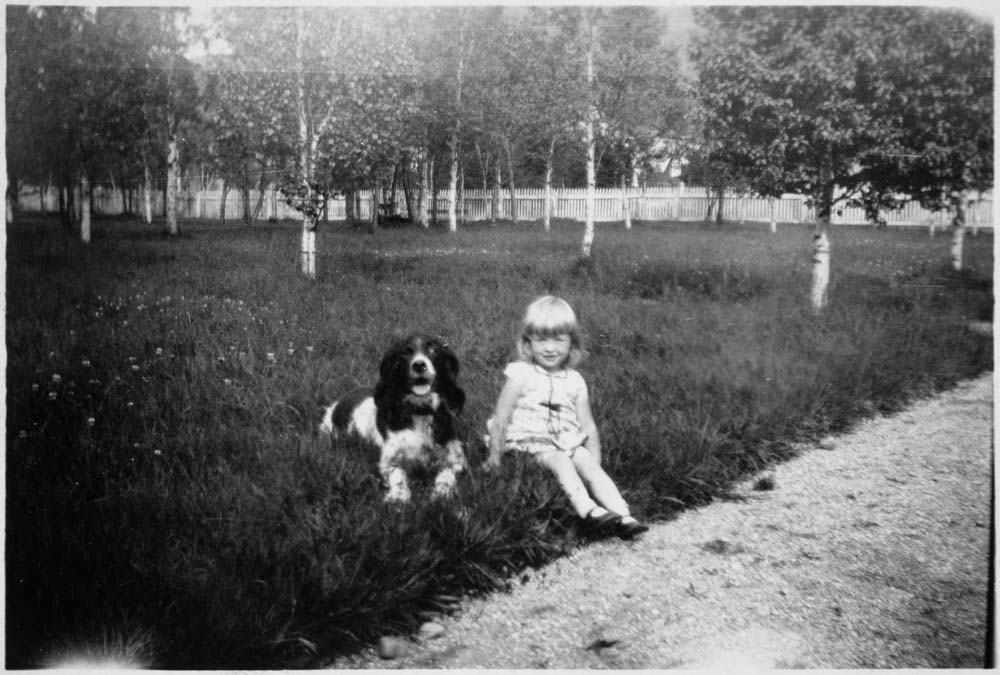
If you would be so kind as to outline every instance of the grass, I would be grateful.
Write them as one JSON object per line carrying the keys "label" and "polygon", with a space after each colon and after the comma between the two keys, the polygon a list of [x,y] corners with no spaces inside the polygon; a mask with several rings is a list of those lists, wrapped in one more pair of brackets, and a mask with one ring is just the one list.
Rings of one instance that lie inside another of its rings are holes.
{"label": "grass", "polygon": [[[317,666],[386,634],[411,634],[425,617],[450,610],[460,596],[504,590],[519,574],[587,543],[562,495],[545,475],[514,457],[495,475],[480,471],[482,428],[498,394],[523,306],[544,291],[566,296],[581,316],[589,354],[582,364],[604,445],[605,465],[639,516],[654,521],[722,495],[731,480],[789,457],[792,443],[846,429],[862,416],[897,411],[911,401],[993,368],[992,341],[965,328],[968,321],[992,319],[992,233],[967,238],[966,272],[948,272],[948,239],[914,231],[836,228],[831,304],[818,318],[808,308],[810,229],[788,226],[771,236],[765,228],[663,224],[599,227],[592,261],[577,259],[581,225],[557,223],[550,234],[525,225],[471,226],[456,234],[395,228],[373,236],[333,226],[320,232],[319,277],[309,282],[297,273],[298,226],[284,223],[251,230],[190,222],[174,240],[139,222],[97,222],[91,245],[69,239],[54,222],[27,220],[9,227],[7,247],[7,667],[29,667],[118,648],[124,658],[167,669]],[[320,406],[353,386],[372,383],[382,351],[394,336],[414,329],[440,334],[461,356],[467,399],[463,432],[473,467],[449,502],[387,507],[367,463],[370,450],[352,441],[324,446],[315,432]]]}

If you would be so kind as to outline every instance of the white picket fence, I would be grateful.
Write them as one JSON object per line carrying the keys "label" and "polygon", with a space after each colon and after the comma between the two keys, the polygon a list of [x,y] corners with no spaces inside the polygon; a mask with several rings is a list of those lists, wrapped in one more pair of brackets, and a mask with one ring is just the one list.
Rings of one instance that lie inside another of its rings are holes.
{"label": "white picket fence", "polygon": [[[633,221],[700,221],[705,219],[711,199],[704,188],[681,186],[673,187],[596,189],[594,221],[600,223],[624,221],[626,205]],[[770,223],[772,219],[772,200],[749,195],[729,194],[724,198],[723,219],[732,222]],[[222,195],[220,191],[189,192],[181,191],[179,195],[178,218],[219,220],[222,212]],[[911,201],[900,210],[883,212],[883,216],[889,226],[947,226],[951,216],[945,211],[932,212]],[[461,222],[489,220],[493,211],[494,193],[488,190],[467,190],[459,197],[457,210]],[[552,217],[557,219],[585,220],[586,189],[552,189]],[[813,223],[815,211],[806,205],[806,198],[799,195],[786,195],[773,201],[773,219],[780,223]],[[518,189],[515,194],[518,221],[533,222],[543,219],[546,195],[545,189]],[[29,212],[54,212],[58,210],[58,194],[55,189],[44,191],[29,187],[22,189],[18,207]],[[297,220],[302,216],[271,190],[265,192],[258,219]],[[121,190],[95,187],[93,207],[96,215],[113,216],[125,213]],[[970,205],[967,222],[975,227],[993,227],[992,194]],[[831,219],[833,224],[867,224],[864,210],[859,207],[837,208]],[[243,196],[237,191],[229,191],[226,200],[226,220],[237,221],[244,218]],[[345,199],[339,196],[327,200],[327,219],[332,221],[346,220]],[[498,219],[510,221],[512,213],[510,192],[503,189],[497,199]],[[370,220],[373,202],[370,191],[360,191],[358,218]],[[435,215],[439,221],[446,220],[451,196],[446,190],[438,193]],[[152,210],[155,215],[163,215],[163,193],[152,192]],[[136,189],[131,196],[132,213],[142,213],[142,193]],[[395,199],[395,212],[405,216],[408,208],[400,190]],[[256,208],[259,193],[251,191],[250,208]]]}

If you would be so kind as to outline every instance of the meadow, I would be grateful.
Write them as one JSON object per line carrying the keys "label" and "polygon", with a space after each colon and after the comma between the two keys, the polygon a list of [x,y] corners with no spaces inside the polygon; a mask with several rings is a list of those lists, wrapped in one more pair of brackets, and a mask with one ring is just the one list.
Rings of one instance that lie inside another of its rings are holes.
{"label": "meadow", "polygon": [[[573,303],[584,326],[587,354],[580,368],[588,382],[608,469],[639,516],[654,522],[724,495],[732,480],[792,456],[797,443],[815,441],[876,413],[886,414],[993,367],[992,339],[968,329],[968,322],[992,320],[993,234],[967,237],[965,271],[948,270],[948,238],[919,231],[842,227],[834,229],[831,305],[818,317],[809,308],[811,228],[688,224],[599,225],[592,260],[578,259],[582,224],[469,226],[455,234],[399,228],[369,234],[335,224],[319,231],[318,279],[309,282],[297,272],[298,224],[281,222],[250,229],[191,220],[174,239],[139,221],[97,221],[89,246],[73,239],[53,221],[25,219],[8,227],[6,294],[6,665],[13,669],[109,655],[127,663],[165,668],[264,668],[320,666],[385,634],[410,634],[425,618],[451,610],[463,595],[504,591],[524,574],[588,542],[561,494],[546,476],[512,456],[496,474],[482,472],[482,432],[500,388],[524,306],[539,293],[555,292]],[[372,383],[385,346],[411,329],[439,335],[459,354],[467,399],[462,428],[472,466],[452,500],[388,507],[368,463],[368,449],[354,442],[325,442],[315,433],[321,406],[352,387]]]}

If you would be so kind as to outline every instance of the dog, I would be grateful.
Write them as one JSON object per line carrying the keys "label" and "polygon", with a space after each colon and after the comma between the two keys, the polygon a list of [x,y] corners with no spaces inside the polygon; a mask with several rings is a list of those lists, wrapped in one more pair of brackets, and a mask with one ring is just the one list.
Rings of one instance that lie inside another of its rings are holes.
{"label": "dog", "polygon": [[336,437],[353,435],[373,443],[379,450],[378,470],[387,490],[386,501],[407,502],[411,497],[408,474],[417,470],[436,472],[433,494],[437,497],[453,494],[458,474],[468,468],[463,446],[456,432],[456,419],[465,404],[465,393],[458,384],[459,361],[453,351],[440,341],[424,334],[415,332],[390,347],[381,360],[378,380],[374,388],[355,389],[326,407],[320,427],[320,433]]}

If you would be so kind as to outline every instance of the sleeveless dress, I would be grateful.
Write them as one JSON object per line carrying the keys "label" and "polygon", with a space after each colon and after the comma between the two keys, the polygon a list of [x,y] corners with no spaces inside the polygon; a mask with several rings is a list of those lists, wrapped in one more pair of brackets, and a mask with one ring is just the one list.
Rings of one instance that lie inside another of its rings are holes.
{"label": "sleeveless dress", "polygon": [[555,449],[571,454],[584,443],[587,437],[581,430],[576,411],[578,398],[587,392],[585,380],[576,370],[569,368],[551,373],[537,365],[525,362],[511,362],[503,372],[508,378],[520,385],[520,395],[511,416],[506,435],[506,448],[524,452],[537,453]]}

